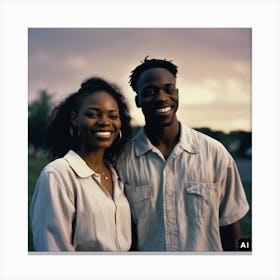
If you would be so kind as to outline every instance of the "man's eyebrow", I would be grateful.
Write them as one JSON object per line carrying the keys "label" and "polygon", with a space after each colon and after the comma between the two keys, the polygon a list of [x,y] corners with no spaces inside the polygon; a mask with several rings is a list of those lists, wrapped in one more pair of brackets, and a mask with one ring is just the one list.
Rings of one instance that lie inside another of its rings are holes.
{"label": "man's eyebrow", "polygon": [[160,88],[166,86],[175,86],[175,84],[171,83],[166,83],[164,84],[163,85],[163,86],[152,85],[148,85],[143,88],[143,89],[150,88]]}

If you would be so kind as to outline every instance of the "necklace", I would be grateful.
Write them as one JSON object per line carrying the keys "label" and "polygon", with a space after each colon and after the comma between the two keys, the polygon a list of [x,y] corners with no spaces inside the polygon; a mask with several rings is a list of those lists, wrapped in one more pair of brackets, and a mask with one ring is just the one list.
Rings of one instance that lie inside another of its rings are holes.
{"label": "necklace", "polygon": [[104,178],[104,180],[108,181],[109,179],[109,177],[103,172],[99,173],[95,173],[93,174],[95,177],[99,177],[101,174]]}
{"label": "necklace", "polygon": [[109,180],[109,177],[104,174],[106,173],[102,172],[101,173],[103,176],[105,180]]}

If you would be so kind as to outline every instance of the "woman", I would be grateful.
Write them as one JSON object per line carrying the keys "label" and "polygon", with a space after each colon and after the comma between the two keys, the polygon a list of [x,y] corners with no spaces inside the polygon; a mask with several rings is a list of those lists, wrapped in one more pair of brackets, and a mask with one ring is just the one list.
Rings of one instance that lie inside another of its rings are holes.
{"label": "woman", "polygon": [[53,111],[50,123],[47,132],[47,145],[50,156],[55,160],[48,164],[41,173],[36,185],[31,205],[31,218],[34,246],[37,251],[128,251],[131,244],[131,222],[129,205],[124,194],[124,187],[112,165],[112,160],[127,141],[131,132],[129,111],[123,97],[118,88],[99,78],[91,78],[83,83],[79,91],[71,95]]}

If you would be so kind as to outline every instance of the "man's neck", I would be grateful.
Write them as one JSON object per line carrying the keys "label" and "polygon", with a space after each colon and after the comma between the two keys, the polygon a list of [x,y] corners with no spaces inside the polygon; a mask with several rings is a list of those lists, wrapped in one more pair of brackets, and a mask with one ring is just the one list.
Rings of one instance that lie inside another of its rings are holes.
{"label": "man's neck", "polygon": [[153,145],[158,148],[166,159],[167,159],[170,154],[177,143],[178,143],[180,135],[180,125],[178,121],[177,120],[168,126],[160,127],[150,126],[146,125],[144,128],[147,136]]}

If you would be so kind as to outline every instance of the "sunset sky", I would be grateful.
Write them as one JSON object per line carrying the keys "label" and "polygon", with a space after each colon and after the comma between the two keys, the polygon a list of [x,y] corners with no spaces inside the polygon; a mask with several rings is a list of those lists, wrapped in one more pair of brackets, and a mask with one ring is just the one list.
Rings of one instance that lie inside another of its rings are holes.
{"label": "sunset sky", "polygon": [[104,28],[29,28],[28,35],[29,103],[37,98],[40,90],[45,89],[54,96],[52,101],[57,102],[70,93],[78,89],[82,81],[92,76],[99,76],[117,84],[122,90],[128,100],[134,124],[143,125],[144,121],[141,110],[134,105],[134,93],[127,82],[130,73],[148,54],[152,58],[166,58],[176,64],[179,70],[177,84],[180,95],[180,104],[177,117],[184,123],[192,127],[209,127],[227,132],[233,130],[241,129],[251,131],[251,28]]}

